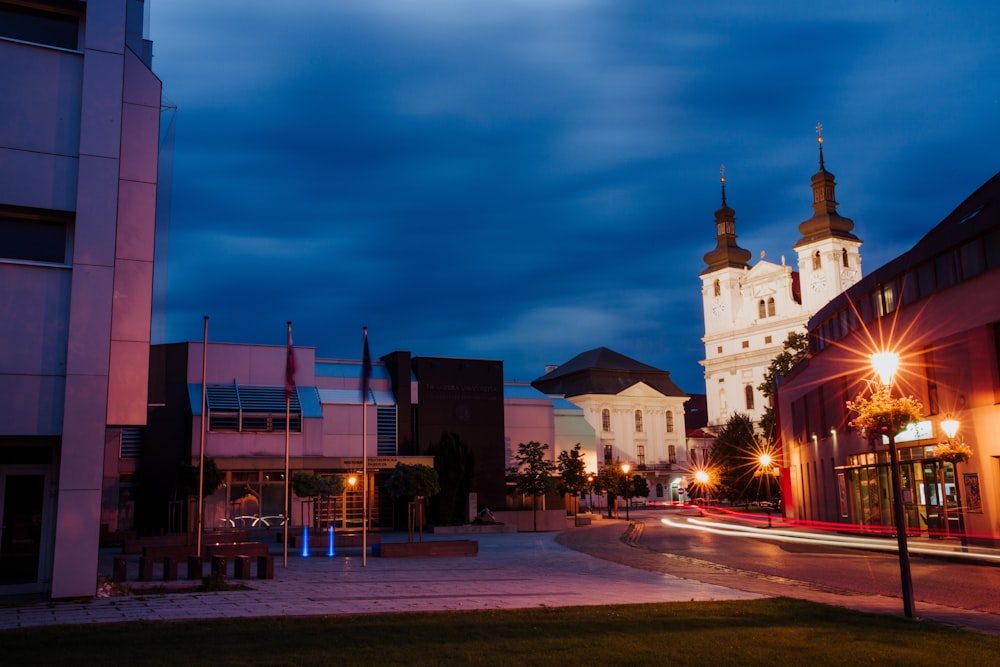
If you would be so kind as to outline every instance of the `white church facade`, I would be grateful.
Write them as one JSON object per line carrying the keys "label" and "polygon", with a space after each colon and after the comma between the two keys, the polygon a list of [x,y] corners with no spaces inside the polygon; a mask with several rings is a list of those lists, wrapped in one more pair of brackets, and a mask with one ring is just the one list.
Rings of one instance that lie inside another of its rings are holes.
{"label": "white church facade", "polygon": [[788,266],[783,256],[780,263],[765,261],[763,252],[759,261],[750,266],[751,252],[738,246],[735,228],[735,211],[727,205],[724,176],[722,180],[722,205],[715,213],[717,246],[703,257],[707,267],[701,273],[705,348],[704,369],[709,430],[719,430],[733,414],[741,413],[758,422],[768,406],[759,388],[770,363],[783,349],[784,342],[791,333],[806,333],[808,319],[829,301],[861,278],[861,240],[852,233],[854,223],[837,212],[834,175],[825,169],[821,135],[819,141],[819,171],[812,176],[813,216],[797,226],[801,236],[793,248],[797,255],[796,267]]}

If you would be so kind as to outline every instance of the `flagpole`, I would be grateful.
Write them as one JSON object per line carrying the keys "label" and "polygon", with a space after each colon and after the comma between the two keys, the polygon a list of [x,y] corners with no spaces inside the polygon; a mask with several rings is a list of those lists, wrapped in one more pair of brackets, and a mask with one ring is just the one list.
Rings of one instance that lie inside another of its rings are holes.
{"label": "flagpole", "polygon": [[290,473],[289,457],[290,445],[290,402],[291,392],[294,388],[294,362],[292,342],[292,321],[287,321],[286,383],[285,390],[286,399],[285,424],[284,467],[284,510],[283,533],[283,567],[287,569],[288,565],[288,552],[290,513],[289,477]]}
{"label": "flagpole", "polygon": [[196,540],[196,554],[200,558],[202,553],[204,510],[204,497],[203,493],[204,483],[205,448],[206,434],[208,417],[207,412],[207,359],[208,337],[208,316],[204,316],[203,333],[202,377],[201,398],[201,418],[199,462],[197,533]]}
{"label": "flagpole", "polygon": [[363,473],[362,478],[363,504],[362,531],[362,565],[366,568],[367,542],[368,500],[367,451],[367,398],[370,370],[370,357],[367,336],[367,328],[366,325],[363,329],[364,344],[362,370],[362,398],[363,416],[362,425],[363,429],[362,448]]}

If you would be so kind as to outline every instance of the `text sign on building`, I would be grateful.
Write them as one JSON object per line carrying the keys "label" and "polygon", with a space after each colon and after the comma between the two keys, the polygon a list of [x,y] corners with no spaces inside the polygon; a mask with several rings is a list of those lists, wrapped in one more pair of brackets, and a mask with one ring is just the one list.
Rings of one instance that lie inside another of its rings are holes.
{"label": "text sign on building", "polygon": [[[933,425],[930,419],[918,422],[910,422],[902,432],[895,436],[895,443],[911,442],[921,440],[929,439],[933,437]],[[887,437],[883,435],[882,443],[888,445],[889,442]]]}

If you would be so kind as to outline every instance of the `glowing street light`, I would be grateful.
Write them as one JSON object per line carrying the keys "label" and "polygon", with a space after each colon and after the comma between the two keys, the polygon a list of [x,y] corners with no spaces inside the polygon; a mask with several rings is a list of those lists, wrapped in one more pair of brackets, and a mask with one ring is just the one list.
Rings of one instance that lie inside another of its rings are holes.
{"label": "glowing street light", "polygon": [[[898,454],[895,441],[896,430],[890,413],[890,426],[886,432],[889,448],[894,516],[897,541],[904,615],[909,618],[913,617],[914,596],[907,540],[906,525],[902,495],[902,480]],[[889,410],[892,411],[891,394],[891,387],[899,362],[898,354],[884,351],[871,355],[872,365],[885,389],[886,397],[889,401]]]}
{"label": "glowing street light", "polygon": [[625,477],[625,490],[626,512],[626,520],[629,521],[629,517],[630,495],[629,497],[630,487],[628,474],[630,470],[630,465],[627,463],[623,463],[621,468]]}
{"label": "glowing street light", "polygon": [[[958,470],[958,463],[966,461],[971,453],[971,449],[966,446],[964,442],[956,439],[960,424],[958,420],[953,418],[948,418],[939,423],[946,436],[946,442],[938,447],[936,454],[943,461],[947,461],[952,463],[955,488],[955,496],[958,514],[960,543],[963,551],[967,551],[967,540],[965,532],[964,513],[961,497]],[[944,502],[946,521],[947,519],[947,497],[945,497]],[[944,468],[942,463],[942,482],[943,484]]]}

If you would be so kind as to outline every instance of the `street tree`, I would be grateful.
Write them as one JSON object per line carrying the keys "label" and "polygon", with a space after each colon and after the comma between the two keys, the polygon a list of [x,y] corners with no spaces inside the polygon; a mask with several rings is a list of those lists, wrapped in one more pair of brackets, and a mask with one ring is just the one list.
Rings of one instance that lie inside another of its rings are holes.
{"label": "street tree", "polygon": [[444,432],[439,441],[428,448],[427,454],[434,457],[434,468],[437,472],[441,490],[433,498],[430,509],[432,524],[437,525],[462,525],[468,521],[468,499],[471,488],[474,465],[474,457],[468,446],[454,432]]}
{"label": "street tree", "polygon": [[716,479],[716,486],[718,494],[732,501],[747,498],[758,470],[757,452],[759,447],[753,421],[747,414],[738,413],[731,416],[717,436],[711,450],[710,459],[710,466]]}
{"label": "street tree", "polygon": [[520,443],[515,458],[516,464],[511,470],[516,489],[522,493],[532,496],[533,520],[533,529],[537,532],[537,512],[538,498],[546,495],[551,488],[553,481],[552,476],[556,469],[556,464],[545,456],[549,446],[535,441]]}
{"label": "street tree", "polygon": [[764,380],[758,387],[768,403],[760,420],[760,429],[764,440],[768,443],[772,443],[776,440],[774,400],[781,378],[789,372],[800,361],[805,358],[808,352],[809,337],[807,333],[792,332],[784,342],[782,351],[772,360],[764,374]]}
{"label": "street tree", "polygon": [[577,443],[572,450],[565,450],[559,453],[558,459],[559,487],[559,492],[572,498],[572,507],[574,515],[578,513],[580,494],[588,488],[590,484],[586,470],[585,462],[580,443]]}

